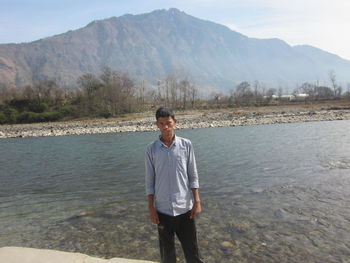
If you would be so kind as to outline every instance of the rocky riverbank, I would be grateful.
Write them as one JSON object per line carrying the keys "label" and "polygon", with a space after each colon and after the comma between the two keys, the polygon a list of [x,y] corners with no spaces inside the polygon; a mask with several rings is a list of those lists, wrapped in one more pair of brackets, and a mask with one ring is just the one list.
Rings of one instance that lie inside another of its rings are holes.
{"label": "rocky riverbank", "polygon": [[[186,129],[216,127],[254,125],[301,122],[343,120],[350,120],[350,105],[324,106],[325,105],[311,106],[300,106],[260,107],[249,108],[197,111],[178,112],[176,116],[178,120],[177,129]],[[51,136],[76,135],[104,133],[135,132],[153,131],[157,130],[153,113],[147,113],[145,114],[137,114],[131,115],[126,118],[104,119],[50,123],[42,123],[15,125],[0,125],[0,138],[5,138]]]}

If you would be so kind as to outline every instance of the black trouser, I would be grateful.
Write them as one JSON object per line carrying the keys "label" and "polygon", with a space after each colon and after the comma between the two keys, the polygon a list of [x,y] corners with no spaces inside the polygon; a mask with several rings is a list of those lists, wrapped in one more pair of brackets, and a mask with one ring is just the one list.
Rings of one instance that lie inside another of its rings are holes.
{"label": "black trouser", "polygon": [[186,213],[178,216],[171,216],[163,214],[158,212],[158,216],[160,222],[158,226],[159,239],[161,259],[161,263],[176,263],[176,257],[175,246],[174,233],[177,236],[181,244],[187,263],[203,263],[199,256],[198,246],[197,241],[196,228],[194,219],[190,219],[190,211]]}

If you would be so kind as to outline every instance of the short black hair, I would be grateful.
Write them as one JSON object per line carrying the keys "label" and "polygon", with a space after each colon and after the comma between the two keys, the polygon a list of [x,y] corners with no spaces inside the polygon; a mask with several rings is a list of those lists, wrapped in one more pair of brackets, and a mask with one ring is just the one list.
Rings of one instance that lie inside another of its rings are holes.
{"label": "short black hair", "polygon": [[174,119],[175,119],[175,117],[174,113],[172,109],[168,107],[161,107],[157,109],[156,114],[156,116],[155,114],[157,120],[159,119],[157,118],[166,117],[170,117]]}

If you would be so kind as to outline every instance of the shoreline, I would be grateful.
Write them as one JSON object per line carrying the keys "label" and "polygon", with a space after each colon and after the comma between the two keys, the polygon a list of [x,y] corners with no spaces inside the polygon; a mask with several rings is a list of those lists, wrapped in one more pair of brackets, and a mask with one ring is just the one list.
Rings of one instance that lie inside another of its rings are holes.
{"label": "shoreline", "polygon": [[[350,120],[350,106],[349,103],[345,105],[308,105],[286,106],[255,107],[247,108],[185,111],[185,112],[178,111],[176,115],[178,122],[176,126],[177,129],[189,129],[219,127],[240,126],[259,125],[289,123],[320,121]],[[79,121],[55,122],[43,123],[4,125],[0,125],[0,139],[9,138],[41,137],[54,136],[94,134],[128,132],[139,132],[156,131],[155,118],[153,113],[146,113],[142,114],[131,114],[124,118],[98,119]]]}
{"label": "shoreline", "polygon": [[55,263],[156,263],[152,261],[118,258],[105,259],[101,258],[93,257],[80,253],[71,252],[67,252],[55,250],[42,249],[19,247],[0,247],[0,256],[1,262],[12,263],[48,263],[46,262]]}

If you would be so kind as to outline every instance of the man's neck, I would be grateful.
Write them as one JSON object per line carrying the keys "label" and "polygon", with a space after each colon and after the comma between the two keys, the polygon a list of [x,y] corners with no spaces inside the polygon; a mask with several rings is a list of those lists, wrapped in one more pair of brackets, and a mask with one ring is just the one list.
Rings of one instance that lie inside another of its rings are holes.
{"label": "man's neck", "polygon": [[175,138],[175,134],[172,134],[174,135],[163,137],[165,136],[161,136],[161,138],[160,138],[163,143],[167,146],[169,147],[173,142],[174,138]]}

